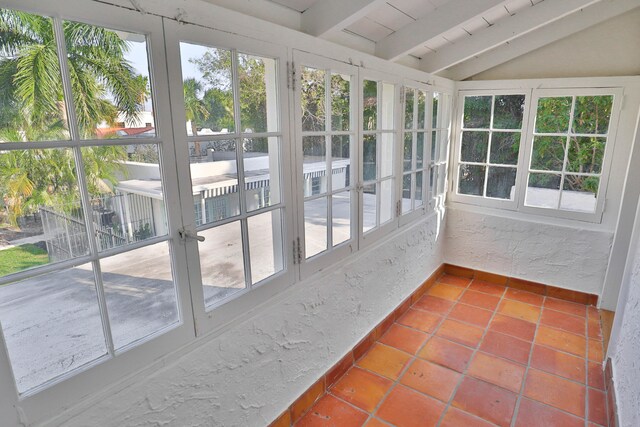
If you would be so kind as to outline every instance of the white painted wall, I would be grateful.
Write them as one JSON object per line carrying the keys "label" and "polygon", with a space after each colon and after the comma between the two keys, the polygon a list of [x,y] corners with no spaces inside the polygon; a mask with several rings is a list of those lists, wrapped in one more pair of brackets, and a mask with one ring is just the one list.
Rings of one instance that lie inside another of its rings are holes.
{"label": "white painted wall", "polygon": [[474,209],[457,204],[450,206],[447,212],[447,226],[445,230],[446,246],[445,259],[449,263],[509,276],[600,295],[608,263],[610,249],[613,238],[613,232],[577,226],[568,226],[538,218],[527,219],[526,215],[479,209]]}
{"label": "white painted wall", "polygon": [[634,230],[632,234],[631,252],[628,258],[618,304],[610,343],[607,355],[612,361],[615,392],[617,400],[618,414],[621,427],[634,427],[640,425],[640,362],[640,231],[640,204],[636,212]]}
{"label": "white painted wall", "polygon": [[470,80],[485,80],[539,78],[572,77],[619,76],[640,75],[640,8],[629,12],[582,31],[471,77]]}
{"label": "white painted wall", "polygon": [[269,423],[322,375],[433,272],[443,261],[443,237],[437,235],[437,216],[431,215],[416,225],[402,229],[394,238],[383,241],[352,258],[342,265],[298,283],[278,298],[270,301],[254,312],[250,318],[229,328],[218,336],[202,338],[179,356],[167,356],[126,383],[102,392],[47,425],[60,425],[72,414],[65,426],[117,426],[152,425],[175,426],[195,425],[218,426],[263,426]]}

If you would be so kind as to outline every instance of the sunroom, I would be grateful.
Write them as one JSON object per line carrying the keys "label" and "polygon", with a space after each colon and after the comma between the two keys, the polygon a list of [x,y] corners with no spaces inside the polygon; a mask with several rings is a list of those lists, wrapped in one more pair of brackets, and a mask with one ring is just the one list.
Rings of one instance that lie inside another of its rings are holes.
{"label": "sunroom", "polygon": [[640,130],[640,0],[79,0],[0,0],[0,425],[5,426],[539,426],[640,426]]}

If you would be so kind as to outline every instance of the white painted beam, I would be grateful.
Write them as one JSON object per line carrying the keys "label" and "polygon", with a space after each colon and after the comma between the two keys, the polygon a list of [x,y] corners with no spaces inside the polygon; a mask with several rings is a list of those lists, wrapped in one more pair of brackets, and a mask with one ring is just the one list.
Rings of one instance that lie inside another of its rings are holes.
{"label": "white painted beam", "polygon": [[456,80],[463,80],[525,54],[612,18],[616,17],[633,9],[640,7],[640,0],[604,0],[600,2],[541,28],[525,36],[515,39],[477,57],[468,60],[447,70],[446,77]]}
{"label": "white painted beam", "polygon": [[431,73],[436,73],[515,39],[564,17],[603,0],[545,0],[512,16],[499,21],[492,26],[473,35],[461,41],[424,56],[421,61],[421,70]]}
{"label": "white painted beam", "polygon": [[334,30],[340,30],[346,27],[367,15],[372,10],[384,4],[386,0],[317,0],[313,5],[302,13],[301,26],[301,31],[315,36],[320,37]]}
{"label": "white painted beam", "polygon": [[489,9],[504,3],[504,0],[451,0],[437,8],[426,16],[404,27],[377,43],[375,55],[388,60],[395,60],[407,54],[424,43],[453,28],[457,27],[474,18],[480,16]]}

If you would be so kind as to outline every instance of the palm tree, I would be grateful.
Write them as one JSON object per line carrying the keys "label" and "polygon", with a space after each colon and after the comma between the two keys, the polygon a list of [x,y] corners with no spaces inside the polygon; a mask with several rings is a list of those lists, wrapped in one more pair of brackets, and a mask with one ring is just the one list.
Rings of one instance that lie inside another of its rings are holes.
{"label": "palm tree", "polygon": [[[193,136],[197,136],[197,122],[205,120],[208,118],[209,114],[205,104],[200,96],[203,90],[201,82],[194,78],[188,78],[183,81],[184,101],[186,116],[186,120],[191,122],[191,131]],[[199,142],[195,142],[195,154],[200,156],[200,146]]]}
{"label": "palm tree", "polygon": [[[144,94],[148,87],[141,85],[137,74],[125,57],[130,45],[114,31],[88,24],[66,21],[62,24],[68,58],[68,67],[79,128],[84,136],[92,136],[97,125],[103,121],[113,121],[120,110],[128,119],[134,119],[144,104]],[[4,106],[9,103],[20,113],[13,118],[32,127],[46,128],[52,123],[61,119],[66,120],[63,105],[63,92],[52,19],[14,10],[0,9],[0,92]],[[9,127],[18,124],[14,123],[0,123],[0,127]]]}

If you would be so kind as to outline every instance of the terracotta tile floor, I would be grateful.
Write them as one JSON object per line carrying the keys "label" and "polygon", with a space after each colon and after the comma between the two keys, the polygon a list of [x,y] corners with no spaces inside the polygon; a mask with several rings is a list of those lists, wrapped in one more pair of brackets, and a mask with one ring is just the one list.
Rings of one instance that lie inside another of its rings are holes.
{"label": "terracotta tile floor", "polygon": [[476,426],[593,427],[606,425],[606,407],[603,376],[601,368],[603,353],[601,328],[597,309],[477,280],[444,275],[362,356],[298,422],[295,426],[372,426],[425,427],[432,426],[471,427]]}

